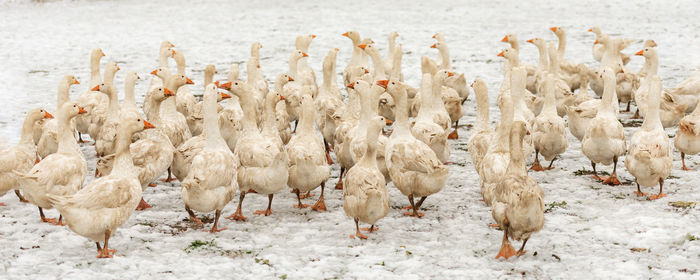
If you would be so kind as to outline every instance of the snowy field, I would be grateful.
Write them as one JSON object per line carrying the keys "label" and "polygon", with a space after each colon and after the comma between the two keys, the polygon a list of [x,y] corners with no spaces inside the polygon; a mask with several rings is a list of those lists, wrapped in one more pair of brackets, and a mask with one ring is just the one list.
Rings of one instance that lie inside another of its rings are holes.
{"label": "snowy field", "polygon": [[[330,211],[322,213],[292,208],[296,198],[286,190],[275,195],[271,217],[254,216],[252,211],[266,207],[267,197],[249,194],[243,206],[249,222],[220,221],[228,230],[213,235],[191,227],[180,196],[179,181],[148,189],[144,195],[153,208],[137,213],[111,238],[110,246],[119,250],[114,259],[96,259],[94,244],[68,230],[39,222],[37,207],[21,203],[10,193],[0,198],[7,206],[0,208],[0,279],[119,278],[182,279],[223,278],[272,279],[374,278],[429,279],[437,278],[640,279],[700,279],[700,241],[690,241],[700,235],[700,207],[680,208],[670,205],[676,201],[700,201],[699,172],[680,172],[680,154],[676,152],[673,170],[663,189],[669,196],[652,202],[634,196],[632,178],[621,161],[618,173],[624,184],[616,187],[602,185],[585,176],[576,176],[577,171],[591,166],[580,150],[580,143],[570,134],[568,151],[555,162],[556,170],[532,174],[544,189],[547,208],[545,227],[527,243],[527,255],[506,261],[494,259],[500,247],[502,232],[486,226],[492,222],[490,209],[481,202],[477,175],[465,149],[470,127],[460,128],[460,139],[452,142],[451,174],[444,191],[426,199],[424,219],[405,218],[399,209],[409,201],[389,184],[392,208],[387,217],[377,223],[381,230],[366,240],[348,239],[355,226],[342,210],[342,191],[330,190],[325,200]],[[321,78],[321,61],[331,47],[340,47],[337,71],[343,70],[351,54],[351,41],[339,34],[352,29],[372,38],[383,50],[389,31],[398,31],[404,52],[403,72],[409,85],[419,85],[420,55],[438,56],[431,37],[437,30],[446,36],[455,70],[466,73],[469,82],[478,76],[489,82],[492,123],[499,117],[495,101],[496,91],[502,80],[502,60],[495,55],[508,45],[498,42],[507,33],[516,33],[521,41],[521,60],[536,64],[537,49],[523,41],[534,36],[555,40],[549,26],[562,26],[568,33],[567,59],[595,66],[591,53],[593,34],[585,31],[595,25],[610,35],[638,39],[625,51],[629,54],[638,51],[644,39],[654,39],[659,45],[660,76],[667,88],[691,75],[700,63],[700,20],[696,19],[700,4],[696,1],[545,1],[417,1],[413,2],[337,1],[219,1],[202,2],[178,1],[90,1],[37,3],[18,1],[0,4],[0,131],[6,143],[16,143],[26,110],[40,106],[55,110],[57,84],[63,75],[74,73],[82,84],[70,90],[72,99],[88,89],[90,49],[100,46],[107,55],[101,62],[116,61],[122,69],[115,77],[121,92],[126,71],[135,69],[143,78],[156,67],[159,42],[167,38],[186,54],[193,92],[202,92],[203,66],[214,63],[221,74],[214,79],[224,79],[230,63],[247,61],[251,42],[258,40],[263,44],[261,65],[267,80],[288,69],[288,58],[298,34],[317,34],[309,52],[309,63]],[[472,94],[466,104],[461,124],[470,124],[476,119]],[[85,144],[83,151],[88,157],[88,174],[94,174],[94,147]],[[700,169],[700,155],[687,157],[690,168]],[[148,81],[137,84],[137,100],[142,100]],[[639,69],[644,59],[634,56],[629,68]],[[237,198],[225,210],[225,216],[234,212]],[[330,186],[337,181],[338,167],[334,166]],[[626,127],[627,139],[638,128]],[[55,210],[49,210],[48,217],[59,216]],[[630,114],[620,115],[626,123]]]}

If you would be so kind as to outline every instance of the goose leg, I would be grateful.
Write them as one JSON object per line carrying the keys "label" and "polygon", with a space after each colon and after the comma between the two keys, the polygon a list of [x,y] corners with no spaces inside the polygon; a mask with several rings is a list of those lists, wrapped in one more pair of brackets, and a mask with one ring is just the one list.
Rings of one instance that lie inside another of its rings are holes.
{"label": "goose leg", "polygon": [[354,235],[350,235],[350,239],[351,238],[355,239],[353,238],[357,237],[361,239],[365,239],[369,238],[365,235],[361,233],[359,226],[359,219],[357,218],[354,219],[356,226],[356,234]]}
{"label": "goose leg", "polygon": [[313,196],[310,192],[311,191],[307,191],[305,194],[301,194],[300,197],[302,199],[309,198]]}
{"label": "goose leg", "polygon": [[196,223],[200,226],[204,225],[203,224],[203,222],[199,219],[196,217],[195,213],[191,210],[187,204],[185,204],[185,208],[187,212],[189,215],[189,220]]}
{"label": "goose leg", "polygon": [[521,256],[525,254],[527,252],[524,249],[525,245],[527,242],[529,238],[524,240],[522,245],[518,252],[516,254],[517,256]]}
{"label": "goose leg", "polygon": [[331,157],[330,154],[330,148],[325,138],[323,139],[324,143],[325,150],[327,163],[330,165],[334,164],[334,162]]}
{"label": "goose leg", "polygon": [[458,134],[458,121],[459,123],[458,119],[455,123],[455,126],[453,131],[448,135],[448,139],[458,139],[459,135]]}
{"label": "goose leg", "polygon": [[425,197],[421,197],[421,198],[416,205],[416,207],[419,211],[420,209],[420,208],[427,197],[428,196],[423,196]]}
{"label": "goose leg", "polygon": [[627,106],[626,110],[622,111],[625,112],[630,112],[631,108],[631,100],[627,102]]}
{"label": "goose leg", "polygon": [[296,208],[300,208],[299,209],[310,207],[310,205],[303,204],[301,201],[300,189],[295,189],[296,197],[297,195],[298,203],[292,207]]}
{"label": "goose leg", "polygon": [[683,152],[681,152],[682,166],[682,170],[687,171],[693,171],[693,169],[688,168],[685,163],[685,153]]}
{"label": "goose leg", "polygon": [[325,183],[324,181],[321,185],[321,194],[317,202],[312,206],[312,210],[317,211],[327,211],[325,204],[324,195]]}
{"label": "goose leg", "polygon": [[506,226],[504,228],[504,232],[501,249],[496,257],[496,259],[503,257],[503,258],[507,259],[511,257],[516,254],[515,250],[512,245],[508,239],[508,223],[506,218],[505,224],[506,222]]}
{"label": "goose leg", "polygon": [[593,171],[593,175],[590,177],[598,181],[602,181],[602,177],[601,179],[597,174],[596,167],[596,163],[595,163],[591,161],[591,163]]}
{"label": "goose leg", "polygon": [[87,143],[87,141],[85,141],[82,139],[82,135],[79,131],[78,133],[79,139],[78,138],[78,143]]}
{"label": "goose leg", "polygon": [[165,179],[161,179],[162,182],[169,182],[177,180],[177,178],[172,177],[171,168],[170,166],[168,169],[168,177]]}
{"label": "goose leg", "polygon": [[54,218],[46,218],[41,207],[38,207],[41,219],[42,222],[47,223],[55,223],[56,221],[56,219]]}
{"label": "goose leg", "polygon": [[538,158],[539,152],[538,150],[535,150],[536,153],[535,160],[530,170],[537,171],[543,171],[545,170],[541,165],[539,161],[539,156]]}
{"label": "goose leg", "polygon": [[632,119],[639,119],[641,118],[639,114],[639,110],[638,108],[635,112],[635,113],[632,117]]}
{"label": "goose leg", "polygon": [[102,251],[102,248],[99,242],[95,242],[98,254]]}
{"label": "goose leg", "polygon": [[222,231],[227,229],[228,228],[223,228],[219,229],[218,226],[218,222],[222,213],[222,210],[217,209],[216,212],[214,223],[210,231],[208,232],[213,233],[214,233]]}
{"label": "goose leg", "polygon": [[59,215],[58,221],[50,223],[53,225],[58,226],[63,226],[67,225],[62,221],[62,215]]}
{"label": "goose leg", "polygon": [[663,179],[659,179],[659,184],[660,188],[659,190],[659,194],[649,196],[649,199],[652,200],[660,199],[661,198],[666,197],[666,194],[663,193]]}
{"label": "goose leg", "polygon": [[108,242],[111,235],[111,230],[106,230],[105,233],[105,239],[104,246],[97,257],[98,258],[113,258],[113,254],[117,251],[114,249],[108,249]]}
{"label": "goose leg", "polygon": [[366,227],[360,228],[361,231],[365,231],[369,233],[374,233],[372,232],[377,231],[380,229],[374,225],[369,226],[371,227]]}
{"label": "goose leg", "polygon": [[25,199],[22,195],[19,190],[16,190],[14,191],[16,195],[19,199],[20,202],[25,203],[29,203],[29,201]]}
{"label": "goose leg", "polygon": [[411,207],[413,211],[411,212],[404,212],[403,214],[406,216],[410,216],[420,218],[424,216],[424,214],[419,212],[414,202],[414,198],[412,194],[411,193],[408,197]]}
{"label": "goose leg", "polygon": [[269,200],[267,209],[265,210],[258,210],[253,213],[256,215],[261,215],[268,216],[272,213],[271,208],[273,197],[274,194],[269,194],[268,197]]}
{"label": "goose leg", "polygon": [[553,158],[549,165],[546,169],[546,170],[550,170],[554,168],[553,166],[553,162],[557,159],[555,158],[557,157]]}
{"label": "goose leg", "polygon": [[241,206],[242,208],[242,202],[244,199],[246,192],[247,191],[241,191],[240,194],[239,199],[239,203],[237,209],[234,214],[231,215],[224,218],[231,220],[238,221],[246,221],[248,217],[243,216],[242,213]]}
{"label": "goose leg", "polygon": [[641,191],[639,183],[638,182],[636,183],[637,187],[637,191],[633,192],[639,197],[644,196],[648,195],[647,194]]}
{"label": "goose leg", "polygon": [[340,171],[340,173],[338,181],[335,187],[335,189],[340,190],[344,189],[343,188],[343,181],[342,181],[344,173],[345,173],[345,168],[341,166]]}
{"label": "goose leg", "polygon": [[616,158],[615,156],[613,160],[614,166],[614,168],[612,174],[603,180],[604,185],[605,184],[612,185],[620,185],[621,183],[617,177],[616,172],[616,167],[618,160],[617,156]]}

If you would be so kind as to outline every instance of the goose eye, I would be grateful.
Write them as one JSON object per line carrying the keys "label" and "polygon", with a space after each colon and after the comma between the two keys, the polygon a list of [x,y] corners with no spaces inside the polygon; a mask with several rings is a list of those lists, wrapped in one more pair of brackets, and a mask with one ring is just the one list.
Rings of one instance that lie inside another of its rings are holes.
{"label": "goose eye", "polygon": [[137,118],[137,122],[140,122],[142,120],[138,119]]}
{"label": "goose eye", "polygon": [[76,107],[76,105],[73,105],[73,107]]}

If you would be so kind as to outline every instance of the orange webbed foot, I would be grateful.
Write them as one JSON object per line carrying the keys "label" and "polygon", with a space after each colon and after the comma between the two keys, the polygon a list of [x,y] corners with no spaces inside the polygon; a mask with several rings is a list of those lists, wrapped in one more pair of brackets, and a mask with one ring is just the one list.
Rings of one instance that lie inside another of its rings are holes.
{"label": "orange webbed foot", "polygon": [[351,236],[349,237],[354,239],[356,237],[360,239],[368,239],[368,236],[361,233],[362,232],[358,232],[354,235],[349,235]]}
{"label": "orange webbed foot", "polygon": [[53,225],[56,226],[64,226],[67,224],[63,221],[57,221],[49,223]]}
{"label": "orange webbed foot", "polygon": [[250,189],[246,192],[249,193],[256,193],[258,192],[252,189]]}
{"label": "orange webbed foot", "polygon": [[214,227],[211,229],[206,231],[210,233],[215,233],[220,232],[228,229],[226,228],[221,228]]}
{"label": "orange webbed foot", "polygon": [[195,223],[199,225],[199,226],[203,226],[203,222],[201,220],[194,216],[190,216],[189,219],[190,221]]}
{"label": "orange webbed foot", "polygon": [[[312,207],[312,205],[306,204],[294,204],[293,207],[296,208],[301,209],[305,208]],[[258,212],[257,210],[256,212]]]}
{"label": "orange webbed foot", "polygon": [[2,203],[0,203],[0,207],[4,206],[8,206],[6,204]]}
{"label": "orange webbed foot", "polygon": [[46,223],[55,224],[57,220],[56,218],[41,218],[42,222]]}
{"label": "orange webbed foot", "polygon": [[325,205],[325,201],[322,197],[312,206],[312,210],[317,211],[327,211],[327,209]]}
{"label": "orange webbed foot", "polygon": [[379,230],[379,227],[375,227],[377,226],[373,227],[368,227],[360,228],[361,231],[365,231],[369,233],[371,233],[375,232]]}
{"label": "orange webbed foot", "polygon": [[178,179],[176,178],[172,177],[170,178],[160,179],[160,181],[168,183],[172,181],[176,181]]}
{"label": "orange webbed foot", "polygon": [[229,216],[225,217],[225,219],[228,219],[234,221],[247,221],[247,217],[243,216],[241,212],[237,210],[235,213]]}
{"label": "orange webbed foot", "polygon": [[651,200],[655,200],[668,196],[664,193],[661,193],[657,194],[648,196],[648,199]]}
{"label": "orange webbed foot", "polygon": [[602,178],[597,175],[592,175],[591,178],[597,181],[603,181],[603,178]]}
{"label": "orange webbed foot", "polygon": [[[404,212],[403,215],[406,216],[416,217],[416,213],[415,215],[414,212]],[[424,215],[425,214],[421,212],[417,212],[417,218],[422,218]]]}
{"label": "orange webbed foot", "polygon": [[153,183],[151,183],[147,185],[150,187],[157,187],[157,184]]}
{"label": "orange webbed foot", "polygon": [[527,253],[527,251],[525,250],[521,250],[523,251],[518,251],[517,250],[516,255],[519,257]]}
{"label": "orange webbed foot", "polygon": [[150,205],[142,198],[137,207],[136,210],[140,210],[138,211],[144,210],[150,208],[152,208],[152,206]]}
{"label": "orange webbed foot", "polygon": [[271,209],[267,209],[265,210],[258,210],[253,213],[256,215],[261,215],[268,216],[272,214],[272,213]]}
{"label": "orange webbed foot", "polygon": [[98,258],[113,258],[114,254],[117,251],[112,249],[107,249],[105,248],[100,251],[97,257]]}
{"label": "orange webbed foot", "polygon": [[300,199],[304,199],[309,198],[315,196],[312,193],[308,192],[304,194],[300,194]]}
{"label": "orange webbed foot", "polygon": [[643,192],[635,191],[633,192],[639,197],[647,196],[648,194]]}
{"label": "orange webbed foot", "polygon": [[509,242],[502,244],[502,246],[497,256],[496,255],[496,259],[498,259],[502,257],[506,259],[507,259],[515,255],[516,254],[516,250],[514,248]]}
{"label": "orange webbed foot", "polygon": [[615,174],[610,176],[606,177],[603,180],[603,184],[612,185],[620,185],[621,183]]}
{"label": "orange webbed foot", "polygon": [[545,169],[543,168],[539,162],[535,162],[530,169],[530,170],[537,171],[544,171]]}
{"label": "orange webbed foot", "polygon": [[456,128],[448,135],[448,139],[458,139],[459,136]]}
{"label": "orange webbed foot", "polygon": [[499,229],[501,228],[500,225],[493,223],[495,224],[489,224],[488,227],[495,228],[499,228]]}
{"label": "orange webbed foot", "polygon": [[683,166],[682,169],[682,170],[687,171],[694,171],[694,169],[686,167],[687,166]]}

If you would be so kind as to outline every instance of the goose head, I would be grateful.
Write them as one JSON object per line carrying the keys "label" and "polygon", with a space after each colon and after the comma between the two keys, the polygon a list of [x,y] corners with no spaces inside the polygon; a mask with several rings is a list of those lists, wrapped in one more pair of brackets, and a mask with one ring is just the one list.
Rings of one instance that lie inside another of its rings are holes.
{"label": "goose head", "polygon": [[330,72],[332,68],[333,68],[336,61],[338,51],[340,50],[337,48],[333,48],[329,50],[328,54],[324,59],[323,64],[323,68],[325,72],[326,70],[324,69],[329,69]]}
{"label": "goose head", "polygon": [[91,56],[91,61],[95,61],[99,62],[101,59],[101,58],[105,56],[104,52],[100,49],[102,48],[96,48],[92,50],[91,53],[90,58]]}
{"label": "goose head", "polygon": [[365,44],[367,45],[376,43],[370,38],[365,38],[361,40],[360,39],[360,44]]}
{"label": "goose head", "polygon": [[239,77],[238,79],[240,71],[239,68],[239,64],[235,63],[232,63],[227,77],[229,81],[235,81],[239,79]]}
{"label": "goose head", "polygon": [[171,57],[175,60],[178,65],[184,65],[185,61],[185,57],[183,52],[181,51],[171,50]]}
{"label": "goose head", "polygon": [[293,51],[291,56],[291,60],[294,61],[298,61],[303,58],[306,57],[308,57],[308,54],[302,51],[297,49],[298,50]]}
{"label": "goose head", "polygon": [[316,35],[300,35],[296,37],[296,39],[295,44],[296,48],[305,52],[308,52],[308,49],[313,39],[316,38]]}
{"label": "goose head", "polygon": [[391,31],[393,32],[390,32],[388,36],[389,38],[389,40],[394,40],[400,35],[395,31]]}
{"label": "goose head", "polygon": [[74,117],[78,116],[79,114],[83,114],[87,113],[87,111],[76,103],[70,102],[65,102],[61,108],[60,107],[59,113],[64,115],[67,119],[71,119]]}
{"label": "goose head", "polygon": [[[119,133],[122,133],[128,136],[142,131],[146,129],[151,129],[156,127],[152,124],[139,116],[125,116],[121,118],[119,125]],[[127,137],[128,140],[132,137]]]}
{"label": "goose head", "polygon": [[512,48],[516,42],[517,44],[518,39],[516,35],[514,34],[506,34],[501,40],[501,42],[509,43],[511,46]]}
{"label": "goose head", "polygon": [[487,95],[488,93],[488,88],[486,82],[481,78],[476,78],[472,84],[470,85],[474,90],[476,92],[485,92]]}
{"label": "goose head", "polygon": [[513,63],[518,61],[518,51],[512,48],[506,48],[497,55],[498,56],[503,57],[509,61],[512,65],[515,65],[515,63]]}
{"label": "goose head", "polygon": [[175,95],[172,91],[167,88],[160,86],[161,87],[156,87],[151,90],[151,95],[154,101],[159,102],[161,102],[165,100],[170,97],[175,96]]}
{"label": "goose head", "polygon": [[167,40],[165,40],[161,42],[160,49],[166,49],[175,47],[172,43]]}
{"label": "goose head", "polygon": [[136,82],[134,81],[139,80],[141,79],[139,75],[138,75],[136,71],[130,71],[128,72],[127,73],[125,79],[128,82],[126,83],[132,82]]}
{"label": "goose head", "polygon": [[355,46],[360,43],[360,34],[356,31],[349,31],[344,33],[341,35],[347,37],[352,40],[353,44],[353,46]]}
{"label": "goose head", "polygon": [[204,70],[205,74],[206,75],[213,76],[214,74],[218,74],[218,72],[213,64],[210,64],[206,66]]}
{"label": "goose head", "polygon": [[615,84],[616,82],[616,75],[615,71],[611,68],[609,67],[605,67],[600,74],[599,77],[603,79],[604,84],[611,83]]}
{"label": "goose head", "polygon": [[431,37],[434,39],[438,40],[439,42],[443,42],[445,39],[443,34],[439,32],[437,32]]}
{"label": "goose head", "polygon": [[565,34],[564,30],[560,27],[550,27],[549,30],[550,30],[558,37],[564,36]]}
{"label": "goose head", "polygon": [[278,75],[275,81],[275,85],[280,85],[280,89],[281,88],[286,84],[291,81],[294,81],[294,79],[287,74],[285,73],[283,73]]}
{"label": "goose head", "polygon": [[260,55],[260,49],[262,48],[262,44],[261,43],[256,41],[251,44],[251,56],[254,56],[259,57]]}
{"label": "goose head", "polygon": [[611,38],[606,34],[602,34],[598,40],[595,41],[607,47],[608,46],[613,42]]}
{"label": "goose head", "polygon": [[75,76],[71,75],[65,75],[62,80],[61,83],[66,86],[69,87],[73,85],[80,84],[80,83],[76,78]]}
{"label": "goose head", "polygon": [[635,55],[644,56],[646,60],[647,59],[655,57],[658,55],[655,47],[646,47],[641,50],[635,53]]}
{"label": "goose head", "polygon": [[378,54],[378,51],[376,47],[372,44],[361,44],[357,46],[368,54],[371,55]]}
{"label": "goose head", "polygon": [[47,111],[41,108],[33,108],[35,109],[31,109],[27,114],[27,117],[26,117],[29,122],[33,124],[37,121],[45,119],[53,119],[54,117]]}
{"label": "goose head", "polygon": [[439,41],[430,46],[430,48],[435,48],[441,51],[442,51],[446,48],[445,44],[444,44]]}
{"label": "goose head", "polygon": [[389,79],[391,80],[381,80],[376,82],[379,86],[383,87],[390,96],[395,100],[401,98],[402,92],[405,91],[405,85],[404,85],[400,82],[394,78]]}
{"label": "goose head", "polygon": [[105,68],[105,74],[110,73],[113,75],[118,71],[120,70],[120,69],[116,62],[112,61],[113,62],[109,62]]}
{"label": "goose head", "polygon": [[165,81],[170,74],[170,72],[168,68],[164,67],[160,67],[150,72],[150,74],[156,76],[162,80]]}
{"label": "goose head", "polygon": [[598,36],[600,36],[601,32],[601,31],[600,27],[593,27],[588,29],[588,32],[591,32],[597,35]]}
{"label": "goose head", "polygon": [[536,46],[536,47],[540,47],[545,45],[545,43],[546,43],[544,39],[537,37],[536,38],[532,38],[527,40],[527,42],[532,44]]}
{"label": "goose head", "polygon": [[178,87],[187,84],[194,84],[194,83],[191,79],[186,76],[182,74],[177,74],[173,75],[174,86]]}
{"label": "goose head", "polygon": [[648,40],[646,40],[643,46],[646,48],[647,47],[657,47],[657,43],[654,40],[650,39]]}
{"label": "goose head", "polygon": [[433,81],[434,83],[436,82],[440,84],[441,86],[446,81],[448,77],[450,77],[454,76],[454,73],[444,69],[437,71],[433,77]]}
{"label": "goose head", "polygon": [[94,91],[103,93],[109,96],[110,92],[111,94],[110,87],[105,83],[103,82],[99,84],[90,89],[92,90],[90,91]]}

